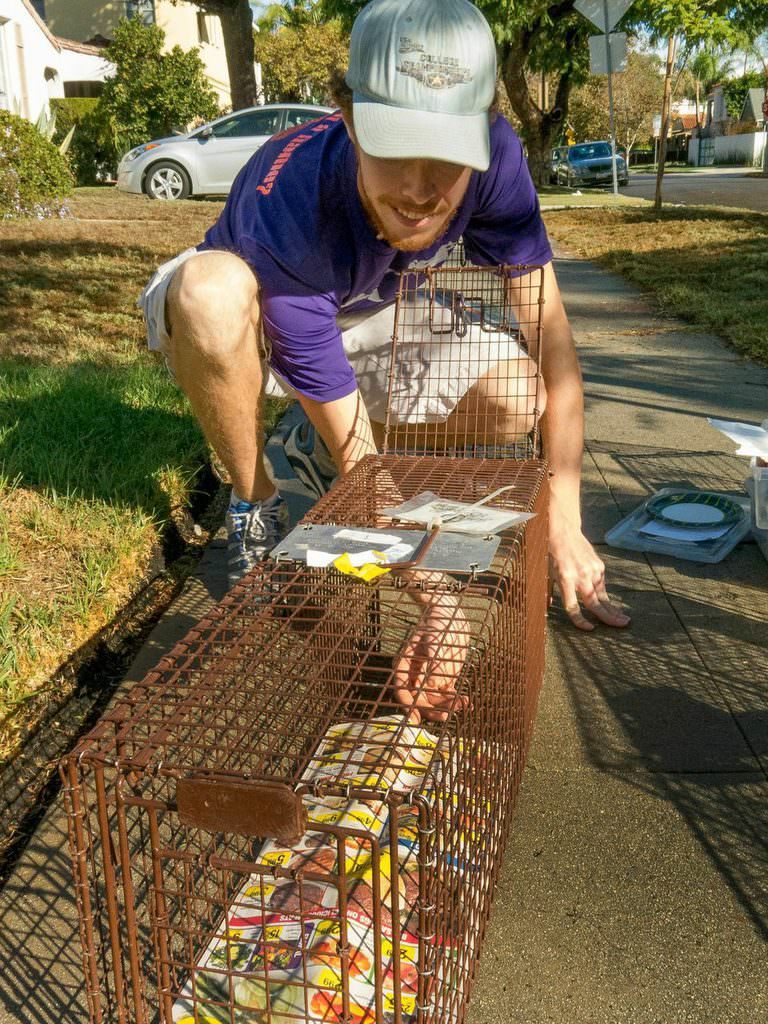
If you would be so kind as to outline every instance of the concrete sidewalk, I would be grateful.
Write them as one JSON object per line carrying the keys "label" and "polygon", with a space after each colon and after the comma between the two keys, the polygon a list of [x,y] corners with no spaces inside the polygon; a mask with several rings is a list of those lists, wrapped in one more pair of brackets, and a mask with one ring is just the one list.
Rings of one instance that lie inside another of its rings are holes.
{"label": "concrete sidewalk", "polygon": [[[627,631],[580,634],[554,612],[549,633],[548,665],[535,737],[470,1013],[471,1024],[758,1024],[768,1018],[768,686],[765,668],[768,643],[768,566],[753,543],[712,566],[599,548],[609,567],[611,589],[631,607],[634,623]],[[605,530],[660,485],[676,483],[740,490],[746,466],[703,418],[708,414],[758,421],[768,415],[768,371],[738,359],[716,339],[656,314],[632,287],[586,262],[562,258],[558,271],[579,344],[586,379],[588,452],[585,460],[584,505],[587,533],[600,545]],[[87,1018],[63,809],[59,800],[48,813],[0,896],[0,1024],[84,1024]],[[185,592],[158,626],[129,675],[138,680],[223,592],[221,546],[213,544]]]}

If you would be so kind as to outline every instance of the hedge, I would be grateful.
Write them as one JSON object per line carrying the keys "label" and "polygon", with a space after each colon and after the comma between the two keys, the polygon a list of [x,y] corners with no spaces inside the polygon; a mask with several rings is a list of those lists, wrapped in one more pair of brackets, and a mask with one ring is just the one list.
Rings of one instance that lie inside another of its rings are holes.
{"label": "hedge", "polygon": [[0,219],[31,216],[42,218],[66,213],[65,199],[72,193],[74,181],[68,162],[55,145],[43,137],[29,121],[7,111],[0,110]]}
{"label": "hedge", "polygon": [[98,184],[110,178],[114,172],[114,152],[107,139],[109,134],[104,130],[103,117],[97,98],[62,98],[51,100],[51,109],[56,117],[55,143],[60,145],[74,125],[75,131],[67,155],[77,183],[81,186]]}

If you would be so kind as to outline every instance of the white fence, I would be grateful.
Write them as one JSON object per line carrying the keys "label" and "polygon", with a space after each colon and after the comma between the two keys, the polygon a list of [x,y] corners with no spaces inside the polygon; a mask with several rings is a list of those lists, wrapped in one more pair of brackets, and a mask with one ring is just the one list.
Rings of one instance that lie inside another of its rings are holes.
{"label": "white fence", "polygon": [[692,138],[689,143],[688,152],[688,164],[761,166],[766,136],[765,131],[740,135],[724,135],[709,139]]}

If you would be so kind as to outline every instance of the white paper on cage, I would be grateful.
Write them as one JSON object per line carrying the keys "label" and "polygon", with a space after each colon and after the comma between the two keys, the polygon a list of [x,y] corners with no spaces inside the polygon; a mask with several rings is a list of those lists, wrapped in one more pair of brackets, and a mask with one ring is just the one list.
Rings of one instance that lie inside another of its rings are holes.
{"label": "white paper on cage", "polygon": [[708,417],[709,424],[740,446],[734,454],[768,459],[768,431],[765,427],[741,422],[729,421]]}
{"label": "white paper on cage", "polygon": [[433,523],[439,524],[442,530],[480,536],[497,533],[533,518],[535,513],[518,512],[483,505],[479,505],[444,499],[430,491],[426,491],[398,506],[383,509],[383,514],[404,522],[416,523],[428,527]]}
{"label": "white paper on cage", "polygon": [[[400,542],[380,550],[368,549],[364,551],[355,553],[346,553],[350,563],[353,567],[359,567],[369,564],[380,564],[385,565],[406,560],[414,551],[414,545],[410,545],[404,542]],[[334,553],[308,548],[306,556],[306,565],[311,568],[325,568],[332,565],[334,561],[340,557],[338,552]]]}

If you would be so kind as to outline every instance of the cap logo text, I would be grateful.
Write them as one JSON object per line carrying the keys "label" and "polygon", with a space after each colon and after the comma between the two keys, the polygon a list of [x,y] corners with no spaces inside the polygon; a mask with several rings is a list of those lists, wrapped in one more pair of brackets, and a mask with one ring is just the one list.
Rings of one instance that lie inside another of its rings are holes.
{"label": "cap logo text", "polygon": [[402,59],[396,69],[400,73],[415,79],[428,88],[441,90],[472,81],[473,75],[470,67],[460,64],[458,58],[426,53],[424,44],[406,37],[400,37],[399,50],[400,54],[420,53],[419,59]]}

